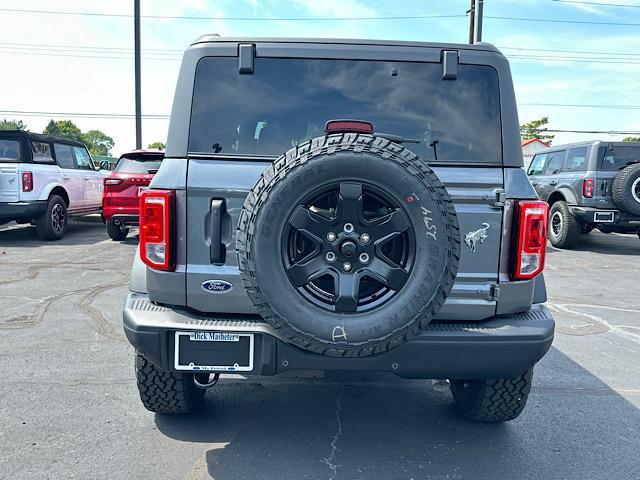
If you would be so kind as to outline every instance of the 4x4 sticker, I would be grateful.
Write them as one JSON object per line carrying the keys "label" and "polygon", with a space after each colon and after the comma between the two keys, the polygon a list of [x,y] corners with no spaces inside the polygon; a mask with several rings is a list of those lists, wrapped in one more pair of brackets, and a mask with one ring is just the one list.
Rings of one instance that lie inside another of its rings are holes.
{"label": "4x4 sticker", "polygon": [[233,285],[229,282],[222,280],[207,280],[202,283],[201,286],[204,290],[210,293],[220,294],[224,293],[228,293],[233,290]]}
{"label": "4x4 sticker", "polygon": [[475,252],[477,242],[483,243],[488,238],[487,231],[490,226],[488,223],[482,223],[483,227],[475,231],[472,231],[466,234],[464,240],[465,244],[470,248],[470,252]]}

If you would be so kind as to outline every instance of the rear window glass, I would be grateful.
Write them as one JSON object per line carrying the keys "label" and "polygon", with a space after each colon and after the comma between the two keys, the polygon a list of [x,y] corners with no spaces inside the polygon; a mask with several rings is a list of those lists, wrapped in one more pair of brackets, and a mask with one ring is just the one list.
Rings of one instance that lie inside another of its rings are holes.
{"label": "rear window glass", "polygon": [[568,153],[567,158],[564,164],[563,171],[582,171],[586,170],[586,162],[588,147],[580,147],[578,148],[570,149]]}
{"label": "rear window glass", "polygon": [[33,162],[40,163],[54,163],[54,161],[51,152],[51,147],[49,143],[39,142],[31,142]]}
{"label": "rear window glass", "polygon": [[4,140],[0,139],[0,162],[19,162],[21,158],[20,151],[20,142],[12,140]]}
{"label": "rear window glass", "polygon": [[441,64],[373,61],[300,59],[256,59],[254,75],[239,75],[237,58],[206,57],[200,61],[197,68],[192,106],[189,145],[189,152],[268,155],[279,155],[288,149],[307,140],[324,134],[325,122],[334,119],[357,119],[373,122],[376,131],[419,140],[420,144],[406,144],[426,160],[435,160],[498,163],[502,160],[499,87],[497,72],[489,66],[459,65],[457,80],[443,80]]}
{"label": "rear window glass", "polygon": [[601,146],[598,153],[600,169],[603,170],[618,170],[623,168],[632,163],[640,162],[640,146],[613,146],[609,147]]}
{"label": "rear window glass", "polygon": [[58,164],[61,168],[70,169],[74,169],[75,167],[72,150],[71,146],[56,143],[54,146],[56,158]]}
{"label": "rear window glass", "polygon": [[121,158],[117,164],[114,171],[124,173],[135,173],[142,174],[153,173],[158,170],[161,164],[161,160],[142,160],[125,158]]}

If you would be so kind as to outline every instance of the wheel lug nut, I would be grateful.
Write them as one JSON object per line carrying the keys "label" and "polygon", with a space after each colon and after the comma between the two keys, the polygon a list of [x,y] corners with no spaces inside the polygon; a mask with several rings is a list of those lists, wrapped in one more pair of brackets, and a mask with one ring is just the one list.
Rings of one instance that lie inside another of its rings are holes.
{"label": "wheel lug nut", "polygon": [[353,224],[349,223],[346,223],[343,228],[344,232],[347,233],[351,233],[354,231],[354,227]]}
{"label": "wheel lug nut", "polygon": [[359,257],[360,262],[363,263],[368,263],[370,258],[368,254],[366,253],[361,253]]}
{"label": "wheel lug nut", "polygon": [[343,264],[343,268],[345,272],[347,272],[351,271],[352,267],[352,266],[350,262],[346,262],[344,263]]}
{"label": "wheel lug nut", "polygon": [[327,235],[327,239],[329,242],[333,242],[335,241],[337,237],[335,233],[331,232],[330,231]]}
{"label": "wheel lug nut", "polygon": [[360,237],[361,242],[364,244],[365,244],[369,243],[370,239],[370,235],[366,233],[363,233]]}
{"label": "wheel lug nut", "polygon": [[326,260],[330,262],[334,262],[336,259],[336,254],[333,252],[327,252],[325,256]]}

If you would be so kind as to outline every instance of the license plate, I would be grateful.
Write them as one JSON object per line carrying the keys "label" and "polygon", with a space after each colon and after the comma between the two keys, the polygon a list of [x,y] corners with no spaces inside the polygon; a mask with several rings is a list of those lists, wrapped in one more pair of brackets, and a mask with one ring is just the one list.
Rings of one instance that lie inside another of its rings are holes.
{"label": "license plate", "polygon": [[196,331],[189,332],[175,332],[175,351],[174,366],[176,370],[187,371],[195,371],[241,372],[253,370],[254,352],[254,334],[249,333]]}

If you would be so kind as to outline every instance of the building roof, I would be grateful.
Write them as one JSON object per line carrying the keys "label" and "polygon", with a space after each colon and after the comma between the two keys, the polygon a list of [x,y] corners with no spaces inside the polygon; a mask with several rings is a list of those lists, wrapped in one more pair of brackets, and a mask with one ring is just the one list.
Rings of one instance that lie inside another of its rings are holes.
{"label": "building roof", "polygon": [[551,146],[547,143],[537,138],[532,138],[527,140],[522,141],[522,142],[521,146],[525,146],[535,142],[538,142],[547,147]]}

